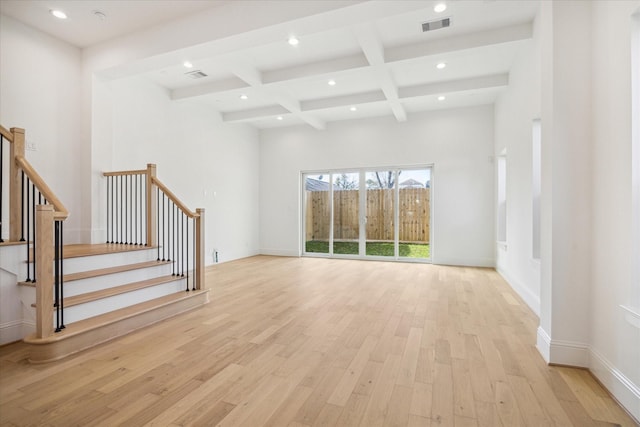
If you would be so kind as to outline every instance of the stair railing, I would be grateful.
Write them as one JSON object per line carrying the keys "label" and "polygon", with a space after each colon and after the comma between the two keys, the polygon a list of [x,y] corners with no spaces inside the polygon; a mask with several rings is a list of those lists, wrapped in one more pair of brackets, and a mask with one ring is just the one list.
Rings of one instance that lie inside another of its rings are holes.
{"label": "stair railing", "polygon": [[170,261],[172,266],[172,275],[186,278],[186,291],[204,289],[204,209],[191,210],[156,177],[156,164],[148,164],[146,169],[102,173],[106,178],[106,243],[111,244],[142,245],[157,248],[157,261]]}
{"label": "stair railing", "polygon": [[[64,329],[63,302],[63,223],[69,215],[65,207],[50,188],[25,157],[25,130],[20,128],[6,129],[0,125],[0,135],[4,145],[5,139],[9,144],[9,242],[24,242],[26,248],[27,272],[25,281],[36,285],[36,334],[39,339],[47,337],[54,333],[53,318],[53,309],[55,308],[56,319],[55,332]],[[3,194],[6,187],[0,178],[0,187]],[[3,166],[0,175],[5,175],[3,160]],[[0,212],[4,213],[4,208],[0,206]]]}

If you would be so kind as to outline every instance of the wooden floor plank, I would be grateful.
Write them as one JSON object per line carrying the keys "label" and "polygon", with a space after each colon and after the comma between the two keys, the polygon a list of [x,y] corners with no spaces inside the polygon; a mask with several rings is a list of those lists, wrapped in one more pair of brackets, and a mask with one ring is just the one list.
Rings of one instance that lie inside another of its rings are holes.
{"label": "wooden floor plank", "polygon": [[546,365],[535,349],[537,318],[493,269],[304,258],[283,258],[259,256],[208,267],[205,278],[212,289],[210,304],[59,361],[41,365],[28,365],[26,345],[18,343],[0,347],[0,425],[104,426],[123,425],[197,426],[224,425],[259,427],[311,427],[315,425],[358,426],[452,426],[505,427],[544,425],[587,427],[636,426],[632,420],[587,371]]}

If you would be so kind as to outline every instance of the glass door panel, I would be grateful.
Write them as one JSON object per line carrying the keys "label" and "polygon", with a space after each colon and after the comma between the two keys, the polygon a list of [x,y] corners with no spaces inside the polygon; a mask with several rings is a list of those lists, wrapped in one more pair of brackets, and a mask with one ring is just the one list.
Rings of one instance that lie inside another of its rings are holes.
{"label": "glass door panel", "polygon": [[407,258],[430,259],[430,214],[431,168],[407,169],[398,171],[398,190],[399,215],[398,219],[399,231],[399,256]]}
{"label": "glass door panel", "polygon": [[333,175],[333,254],[359,255],[359,250],[360,219],[359,198],[360,176],[359,172],[342,172]]}
{"label": "glass door panel", "polygon": [[304,174],[305,196],[305,215],[304,213],[305,222],[304,226],[305,232],[305,246],[304,251],[307,253],[329,253],[331,216],[330,195],[330,173],[323,173],[321,174]]}
{"label": "glass door panel", "polygon": [[365,173],[366,203],[366,256],[373,256],[396,257],[395,240],[395,200],[396,196],[395,191],[397,176],[395,171],[391,170],[383,171],[369,171]]}

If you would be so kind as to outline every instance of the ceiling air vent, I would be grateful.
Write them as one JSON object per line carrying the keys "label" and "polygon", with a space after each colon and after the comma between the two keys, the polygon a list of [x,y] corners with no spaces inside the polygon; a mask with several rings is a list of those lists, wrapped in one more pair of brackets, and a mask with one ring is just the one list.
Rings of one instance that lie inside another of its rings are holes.
{"label": "ceiling air vent", "polygon": [[426,22],[422,24],[422,31],[425,32],[444,28],[449,27],[451,23],[451,18],[444,18],[444,19]]}
{"label": "ceiling air vent", "polygon": [[193,79],[197,79],[205,77],[207,77],[207,74],[206,74],[200,70],[194,70],[196,71],[192,71],[185,73],[185,75]]}

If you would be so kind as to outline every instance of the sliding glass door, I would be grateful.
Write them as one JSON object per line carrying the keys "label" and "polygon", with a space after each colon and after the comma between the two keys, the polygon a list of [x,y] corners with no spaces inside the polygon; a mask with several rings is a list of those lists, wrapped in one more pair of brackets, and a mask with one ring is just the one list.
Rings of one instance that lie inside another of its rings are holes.
{"label": "sliding glass door", "polygon": [[432,170],[430,166],[410,168],[395,168],[328,171],[302,174],[304,191],[303,200],[303,254],[307,255],[388,260],[411,260],[428,261],[431,257],[431,186]]}
{"label": "sliding glass door", "polygon": [[365,255],[370,256],[397,257],[396,240],[396,208],[395,210],[397,172],[393,170],[384,170],[380,171],[365,171],[366,208],[366,226]]}

